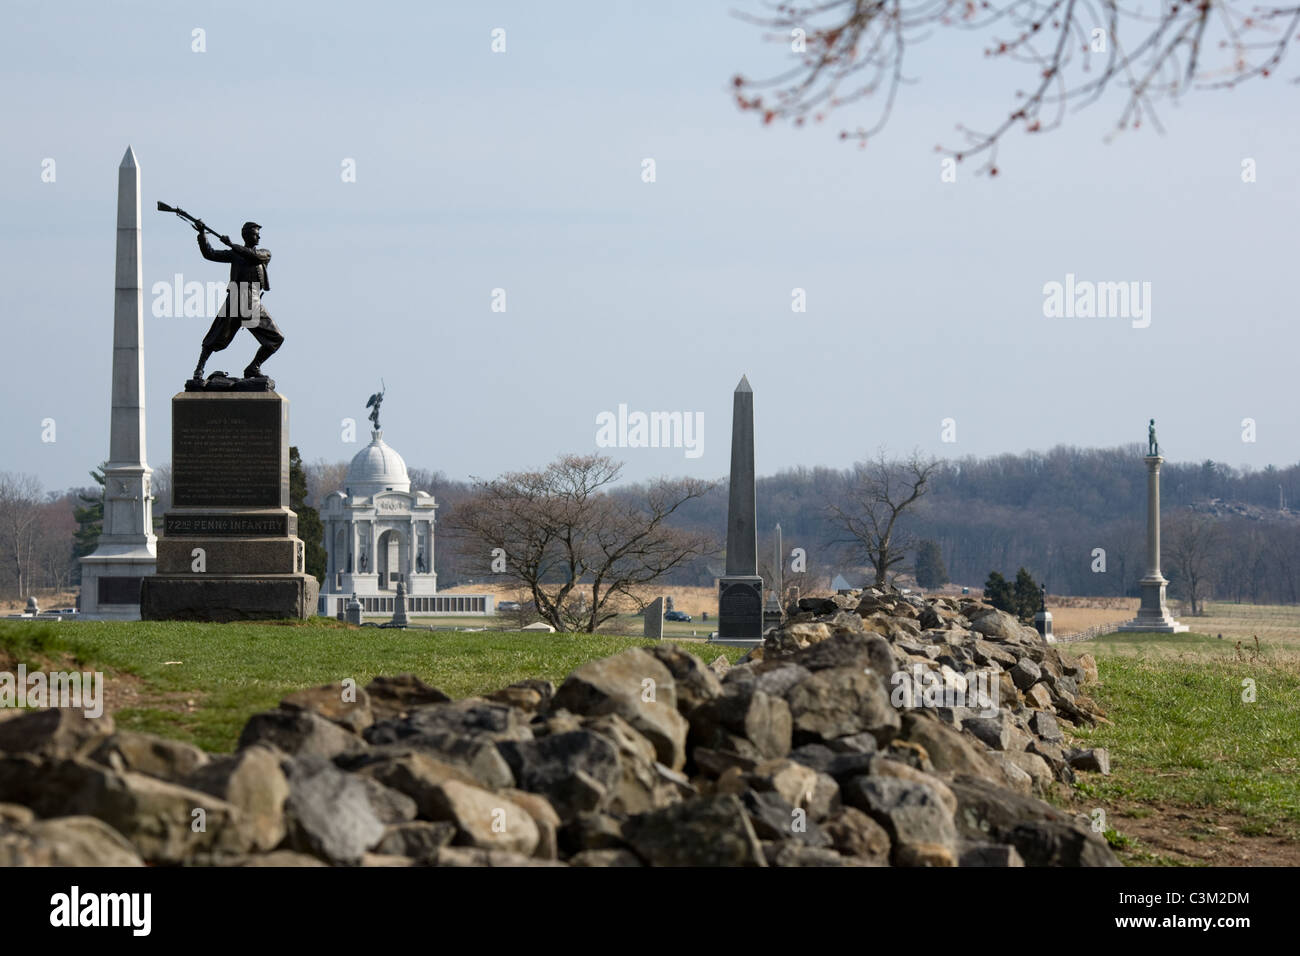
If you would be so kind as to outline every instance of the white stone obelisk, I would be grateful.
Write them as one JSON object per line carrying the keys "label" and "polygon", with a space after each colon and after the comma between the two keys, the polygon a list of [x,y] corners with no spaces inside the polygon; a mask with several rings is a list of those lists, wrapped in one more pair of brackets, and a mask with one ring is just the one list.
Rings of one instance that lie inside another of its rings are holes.
{"label": "white stone obelisk", "polygon": [[1166,603],[1166,589],[1168,582],[1162,575],[1160,564],[1160,502],[1159,473],[1163,458],[1156,448],[1154,453],[1144,457],[1148,470],[1147,556],[1147,572],[1141,580],[1141,602],[1137,617],[1118,628],[1120,632],[1180,633],[1189,631],[1189,626],[1180,624],[1170,616]]}
{"label": "white stone obelisk", "polygon": [[104,466],[104,521],[96,552],[82,558],[81,613],[88,618],[139,620],[140,579],[156,572],[156,540],[152,524],[151,471],[146,461],[146,434],[143,332],[143,301],[140,175],[134,152],[129,146],[118,170],[116,269],[113,333],[112,392],[109,459]]}

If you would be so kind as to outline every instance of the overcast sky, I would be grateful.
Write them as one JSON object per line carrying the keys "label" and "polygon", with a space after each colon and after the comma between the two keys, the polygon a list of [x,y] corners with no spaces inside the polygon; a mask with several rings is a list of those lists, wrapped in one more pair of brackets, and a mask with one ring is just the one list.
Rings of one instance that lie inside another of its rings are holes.
{"label": "overcast sky", "polygon": [[[0,152],[0,298],[5,324],[0,469],[33,473],[49,488],[81,484],[108,452],[116,169],[129,143],[142,167],[149,463],[170,459],[170,400],[191,372],[209,319],[153,316],[154,282],[225,280],[225,267],[201,260],[189,227],[152,209],[157,199],[184,207],[230,235],[254,218],[273,257],[267,303],[287,342],[265,368],[291,402],[292,439],[308,460],[349,458],[362,446],[341,440],[345,417],[366,441],[365,399],[385,381],[384,436],[410,463],[462,478],[545,464],[561,451],[596,451],[596,416],[619,409],[703,413],[703,450],[610,448],[635,479],[664,473],[722,477],[728,468],[731,393],[743,373],[755,389],[758,472],[798,465],[847,466],[881,446],[951,456],[1140,442],[1153,416],[1167,457],[1259,466],[1297,461],[1296,341],[1297,89],[1283,78],[1191,97],[1162,113],[1165,136],[1147,128],[1104,143],[1120,107],[1112,96],[1045,136],[1009,135],[994,179],[960,166],[957,183],[942,183],[936,143],[952,143],[955,123],[991,126],[1028,78],[985,59],[978,38],[939,36],[916,60],[889,127],[866,151],[838,142],[835,131],[875,115],[847,113],[818,129],[765,128],[732,104],[729,77],[780,71],[787,54],[730,13],[758,1],[457,3],[5,2],[0,42],[6,148]],[[1045,317],[1044,284],[1077,280],[1151,282],[1150,321]],[[243,331],[207,368],[241,372],[257,344]],[[1244,158],[1256,160],[1259,181],[1242,183]],[[806,289],[807,312],[792,312],[792,289]],[[493,28],[506,30],[506,53],[491,52]],[[1257,441],[1242,442],[1242,419],[1255,419]],[[493,289],[506,290],[506,312],[491,311]],[[206,53],[192,51],[194,28],[205,30]],[[45,418],[55,419],[56,441],[41,441]],[[656,182],[642,182],[644,159],[655,160]],[[55,160],[55,182],[42,182],[44,160]],[[955,420],[955,443],[942,441],[946,418]],[[343,182],[344,161],[355,161],[356,182]]]}

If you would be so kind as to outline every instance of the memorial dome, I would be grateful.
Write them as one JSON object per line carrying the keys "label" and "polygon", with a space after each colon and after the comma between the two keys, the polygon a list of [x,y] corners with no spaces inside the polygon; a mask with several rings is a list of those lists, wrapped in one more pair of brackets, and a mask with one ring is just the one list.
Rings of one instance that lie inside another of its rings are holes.
{"label": "memorial dome", "polygon": [[355,456],[350,464],[345,483],[345,488],[348,495],[359,497],[368,497],[386,491],[410,492],[410,481],[405,463],[401,456],[382,440],[382,431],[376,430],[372,432],[372,441]]}

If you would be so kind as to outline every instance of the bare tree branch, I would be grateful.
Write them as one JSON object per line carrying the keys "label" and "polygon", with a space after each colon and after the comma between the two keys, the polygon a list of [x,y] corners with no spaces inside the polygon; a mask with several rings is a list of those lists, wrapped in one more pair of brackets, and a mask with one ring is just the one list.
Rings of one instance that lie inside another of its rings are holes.
{"label": "bare tree branch", "polygon": [[[997,147],[1004,135],[1017,124],[1030,134],[1055,129],[1063,122],[1067,106],[1086,107],[1114,86],[1127,94],[1114,133],[1140,126],[1145,119],[1160,129],[1155,105],[1162,100],[1175,101],[1190,90],[1230,87],[1270,74],[1279,66],[1300,29],[1300,7],[1216,0],[1161,0],[1155,12],[1118,0],[868,0],[768,3],[765,15],[737,12],[739,18],[766,30],[764,39],[790,46],[795,65],[764,80],[735,75],[732,85],[738,107],[759,113],[765,125],[781,119],[797,126],[823,121],[829,112],[878,96],[881,106],[873,122],[840,131],[839,137],[863,146],[887,125],[903,83],[905,54],[941,29],[974,31],[988,36],[984,55],[1025,64],[1034,80],[1000,121],[984,132],[960,125],[964,146],[935,148],[959,160],[985,153],[982,170],[996,175]],[[1093,58],[1103,53],[1100,71],[1093,72]]]}

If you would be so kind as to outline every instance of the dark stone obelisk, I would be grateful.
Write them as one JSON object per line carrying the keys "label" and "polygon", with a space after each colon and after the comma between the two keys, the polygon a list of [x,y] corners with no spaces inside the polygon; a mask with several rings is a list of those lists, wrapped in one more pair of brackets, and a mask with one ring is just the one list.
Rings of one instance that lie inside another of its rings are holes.
{"label": "dark stone obelisk", "polygon": [[746,377],[742,377],[734,393],[726,559],[726,575],[720,579],[718,642],[739,646],[755,646],[763,640],[763,582],[757,571],[757,546],[753,393]]}

